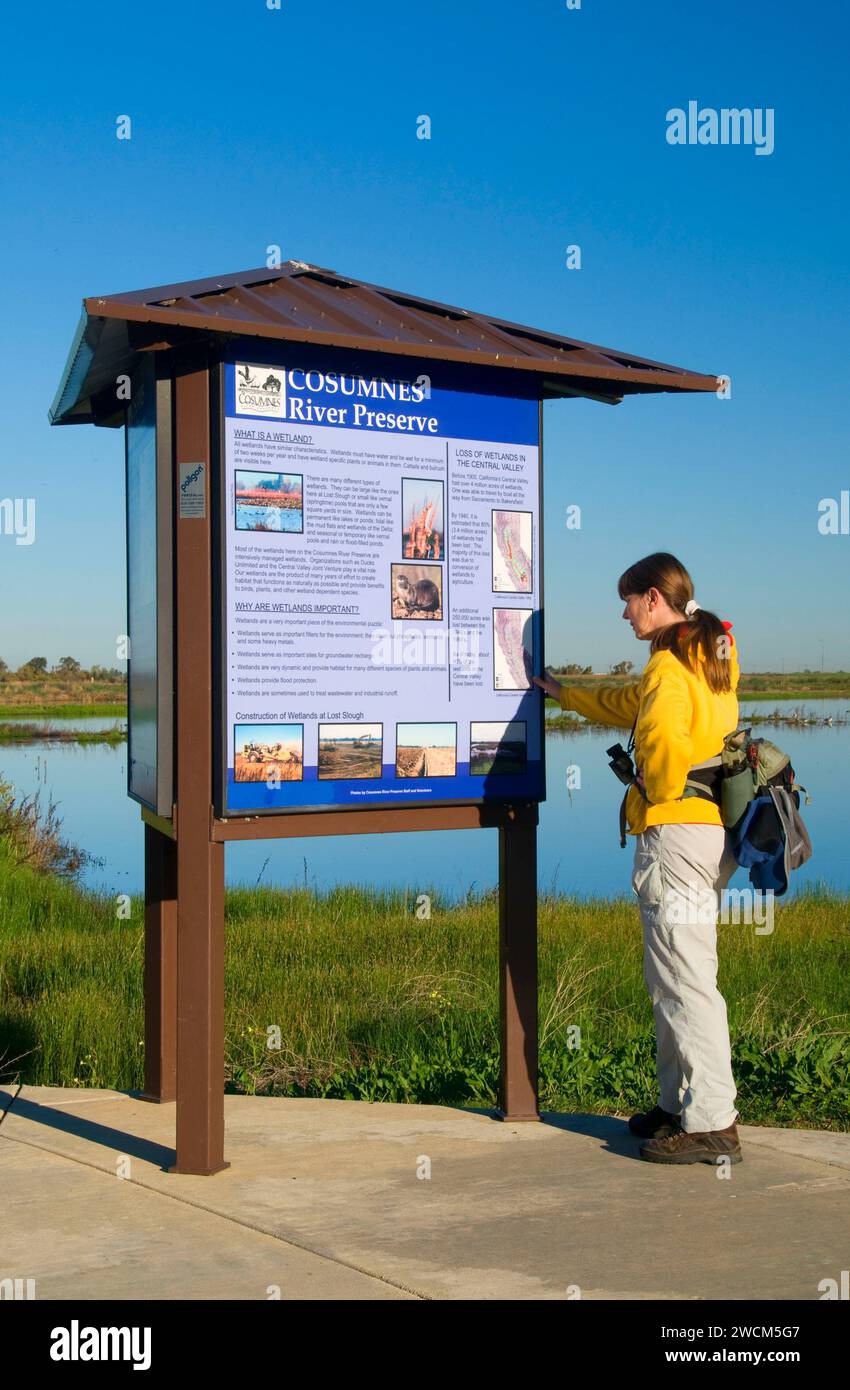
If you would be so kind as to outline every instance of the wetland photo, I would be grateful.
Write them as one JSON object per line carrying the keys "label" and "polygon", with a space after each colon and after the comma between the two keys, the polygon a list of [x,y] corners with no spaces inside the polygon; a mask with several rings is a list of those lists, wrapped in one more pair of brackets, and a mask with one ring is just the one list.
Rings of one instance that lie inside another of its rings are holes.
{"label": "wetland photo", "polygon": [[294,723],[270,725],[236,725],[234,733],[234,776],[236,782],[263,782],[271,778],[278,781],[297,781],[303,778],[303,725]]}
{"label": "wetland photo", "polygon": [[355,778],[380,778],[382,770],[383,725],[379,723],[320,724],[318,734],[318,776],[320,780],[339,780]]}
{"label": "wetland photo", "polygon": [[456,775],[457,724],[453,722],[435,722],[431,723],[399,723],[396,727],[396,777],[401,778],[426,777],[450,777]]}
{"label": "wetland photo", "polygon": [[235,526],[238,531],[264,531],[298,533],[303,532],[303,476],[298,474],[269,472],[254,470],[235,470]]}
{"label": "wetland photo", "polygon": [[527,758],[527,741],[525,721],[483,721],[470,723],[470,773],[474,775],[495,775],[521,773],[525,770]]}

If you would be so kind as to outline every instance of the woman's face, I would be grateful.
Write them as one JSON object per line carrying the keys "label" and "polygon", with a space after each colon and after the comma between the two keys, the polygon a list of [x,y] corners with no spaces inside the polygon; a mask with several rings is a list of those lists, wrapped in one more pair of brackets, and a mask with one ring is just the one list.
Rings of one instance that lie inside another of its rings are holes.
{"label": "woman's face", "polygon": [[652,588],[646,594],[631,594],[626,597],[622,618],[630,623],[637,640],[649,640],[654,632],[674,619],[672,611],[657,589]]}

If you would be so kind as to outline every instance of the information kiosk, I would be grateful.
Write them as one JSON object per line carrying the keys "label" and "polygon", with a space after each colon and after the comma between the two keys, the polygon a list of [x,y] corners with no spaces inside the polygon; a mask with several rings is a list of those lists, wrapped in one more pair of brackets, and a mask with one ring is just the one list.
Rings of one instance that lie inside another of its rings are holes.
{"label": "information kiosk", "polygon": [[140,803],[145,836],[145,1096],[176,1103],[176,1173],[212,1174],[224,1167],[224,845],[228,840],[483,827],[499,829],[501,1070],[498,1117],[537,1120],[536,826],[545,788],[543,697],[530,678],[543,671],[542,400],[583,396],[613,404],[636,392],[719,391],[720,380],[378,287],[294,260],[275,268],[87,300],[50,417],[52,423],[125,427],[129,663],[128,794]]}

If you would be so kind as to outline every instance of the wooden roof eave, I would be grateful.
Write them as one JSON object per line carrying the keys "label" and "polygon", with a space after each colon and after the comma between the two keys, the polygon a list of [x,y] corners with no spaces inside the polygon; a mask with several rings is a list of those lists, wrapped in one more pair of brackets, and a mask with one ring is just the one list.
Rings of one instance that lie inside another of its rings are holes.
{"label": "wooden roof eave", "polygon": [[671,369],[666,370],[601,365],[597,363],[530,357],[520,354],[478,351],[473,354],[468,349],[437,345],[370,338],[364,335],[291,327],[282,332],[278,326],[226,316],[215,324],[215,316],[141,304],[136,305],[103,298],[84,299],[84,308],[91,317],[122,319],[130,322],[173,325],[206,333],[299,342],[414,357],[430,356],[437,359],[529,371],[537,375],[573,377],[648,386],[663,390],[706,392],[718,390],[718,377]]}

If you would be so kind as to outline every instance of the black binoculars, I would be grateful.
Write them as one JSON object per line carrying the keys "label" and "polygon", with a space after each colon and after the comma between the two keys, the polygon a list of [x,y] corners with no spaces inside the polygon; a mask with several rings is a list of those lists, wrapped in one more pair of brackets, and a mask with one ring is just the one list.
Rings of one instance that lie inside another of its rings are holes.
{"label": "black binoculars", "polygon": [[609,765],[619,780],[627,786],[632,784],[636,779],[636,771],[631,757],[622,744],[618,743],[605,750],[609,758]]}

